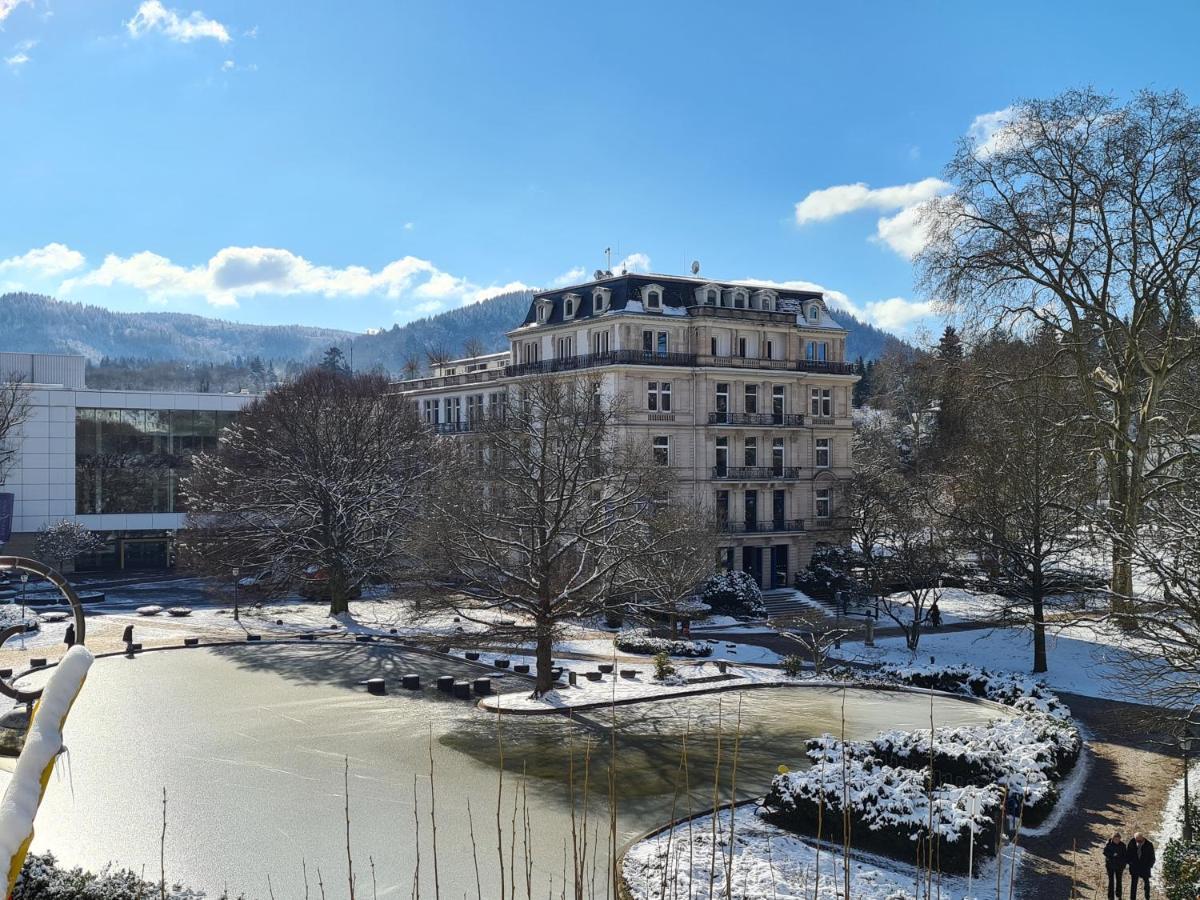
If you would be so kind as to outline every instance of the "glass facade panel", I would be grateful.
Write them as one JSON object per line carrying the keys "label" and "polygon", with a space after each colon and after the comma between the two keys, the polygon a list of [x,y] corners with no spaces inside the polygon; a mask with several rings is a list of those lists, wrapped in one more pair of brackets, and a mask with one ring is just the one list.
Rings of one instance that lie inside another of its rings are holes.
{"label": "glass facade panel", "polygon": [[190,470],[190,457],[197,452],[216,449],[219,432],[234,420],[234,412],[175,410],[126,410],[79,408],[76,417],[76,514],[126,513],[131,514],[184,512],[185,508],[179,497],[179,480]]}

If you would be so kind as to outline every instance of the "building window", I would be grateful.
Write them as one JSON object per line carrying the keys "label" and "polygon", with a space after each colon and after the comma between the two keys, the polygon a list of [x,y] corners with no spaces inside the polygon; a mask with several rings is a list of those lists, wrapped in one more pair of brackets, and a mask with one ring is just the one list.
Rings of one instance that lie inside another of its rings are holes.
{"label": "building window", "polygon": [[657,332],[656,347],[656,352],[661,355],[665,355],[668,351],[668,333],[664,331]]}
{"label": "building window", "polygon": [[656,464],[663,466],[669,465],[670,461],[670,440],[668,436],[656,436],[653,440],[653,457]]}
{"label": "building window", "polygon": [[764,343],[764,358],[773,360],[774,356],[773,352],[774,344],[773,340],[767,339]]}
{"label": "building window", "polygon": [[425,422],[430,425],[434,425],[438,424],[439,418],[439,405],[437,400],[433,399],[425,399],[423,402],[423,417]]}
{"label": "building window", "polygon": [[810,361],[825,361],[827,358],[827,352],[828,344],[825,342],[808,341],[806,344],[806,359]]}
{"label": "building window", "polygon": [[810,321],[815,322],[819,321],[819,308],[816,304],[812,304],[809,308],[808,317]]}
{"label": "building window", "polygon": [[609,331],[602,331],[594,332],[592,336],[592,353],[601,354],[609,352],[610,344]]}
{"label": "building window", "polygon": [[814,500],[815,514],[818,519],[826,519],[830,518],[831,510],[831,492],[829,488],[815,489],[814,496]]}
{"label": "building window", "polygon": [[573,318],[576,311],[576,301],[577,299],[575,295],[566,295],[564,298],[564,318]]}
{"label": "building window", "polygon": [[737,339],[738,349],[738,356],[744,359],[747,355],[747,342],[744,337],[740,337]]}
{"label": "building window", "polygon": [[758,411],[758,386],[753,384],[748,384],[744,386],[744,412],[750,414],[756,414]]}
{"label": "building window", "polygon": [[757,450],[758,452],[758,442],[757,438],[747,437],[744,443],[744,465],[750,467],[755,467],[758,463]]}
{"label": "building window", "polygon": [[598,289],[593,292],[593,311],[597,313],[606,311],[608,307],[608,291],[603,289]]}
{"label": "building window", "polygon": [[817,438],[815,442],[815,466],[818,468],[830,468],[830,438]]}
{"label": "building window", "polygon": [[724,524],[728,522],[729,518],[730,502],[730,492],[727,490],[718,490],[716,493],[716,511],[717,519],[720,524]]}
{"label": "building window", "polygon": [[714,336],[710,338],[710,352],[712,356],[718,356],[718,339]]}
{"label": "building window", "polygon": [[727,437],[718,437],[715,442],[715,465],[718,476],[723,476],[727,473],[729,452],[729,442]]}
{"label": "building window", "polygon": [[557,354],[558,358],[567,358],[573,355],[573,337],[560,337],[557,342]]}
{"label": "building window", "polygon": [[484,401],[484,397],[481,395],[468,395],[466,404],[467,422],[472,425],[476,425],[481,421]]}
{"label": "building window", "polygon": [[647,293],[646,298],[647,302],[646,304],[648,309],[661,309],[661,294],[656,290],[652,290]]}
{"label": "building window", "polygon": [[671,399],[671,382],[662,382],[652,381],[648,383],[647,398],[647,408],[652,411],[670,412],[672,408]]}
{"label": "building window", "polygon": [[783,418],[786,411],[785,396],[786,389],[784,385],[774,385],[772,388],[772,415],[776,424],[782,424]]}
{"label": "building window", "polygon": [[642,330],[642,348],[644,352],[653,352],[654,348],[654,332],[649,330]]}
{"label": "building window", "polygon": [[716,306],[718,302],[718,296],[716,291],[711,289],[706,292],[706,297],[705,299],[706,305],[712,306]]}
{"label": "building window", "polygon": [[724,415],[728,413],[729,409],[729,383],[717,383],[715,397],[715,412],[721,415],[723,420]]}
{"label": "building window", "polygon": [[776,475],[782,475],[785,463],[784,454],[784,443],[783,439],[774,439],[772,443],[772,466],[773,470]]}
{"label": "building window", "polygon": [[746,296],[744,292],[740,291],[734,291],[734,307],[738,309],[742,309],[746,308]]}
{"label": "building window", "polygon": [[830,388],[810,388],[810,411],[812,416],[828,418],[832,416],[832,393]]}

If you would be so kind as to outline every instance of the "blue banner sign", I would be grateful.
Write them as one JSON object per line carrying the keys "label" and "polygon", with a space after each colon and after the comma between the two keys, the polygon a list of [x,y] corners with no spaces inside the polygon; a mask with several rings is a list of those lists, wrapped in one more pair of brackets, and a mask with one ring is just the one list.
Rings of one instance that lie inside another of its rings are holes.
{"label": "blue banner sign", "polygon": [[15,499],[15,495],[11,493],[0,493],[0,546],[6,543],[11,539],[14,507]]}

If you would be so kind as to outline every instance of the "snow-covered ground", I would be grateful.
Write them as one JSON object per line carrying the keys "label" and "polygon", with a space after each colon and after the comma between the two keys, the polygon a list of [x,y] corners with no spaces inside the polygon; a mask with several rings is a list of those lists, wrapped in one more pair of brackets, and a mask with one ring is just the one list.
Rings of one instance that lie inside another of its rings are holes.
{"label": "snow-covered ground", "polygon": [[[820,846],[759,820],[752,805],[738,806],[733,817],[732,868],[733,896],[790,900],[844,900],[845,867],[842,847]],[[623,858],[623,874],[634,900],[664,900],[668,898],[698,899],[725,895],[726,871],[730,853],[729,812],[724,810],[718,817],[716,862],[713,866],[712,815],[688,821],[634,844]],[[852,852],[850,860],[850,895],[858,900],[911,900],[918,895],[919,873],[915,868],[895,860]],[[945,898],[993,897],[999,863],[980,854],[972,891],[966,877],[935,876],[935,892]],[[1007,888],[1015,851],[1007,850],[1000,875]]]}

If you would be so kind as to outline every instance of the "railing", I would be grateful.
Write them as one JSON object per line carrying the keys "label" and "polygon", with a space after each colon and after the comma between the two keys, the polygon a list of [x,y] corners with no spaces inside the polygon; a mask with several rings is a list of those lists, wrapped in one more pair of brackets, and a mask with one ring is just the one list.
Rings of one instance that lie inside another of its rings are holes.
{"label": "railing", "polygon": [[504,373],[509,376],[552,373],[616,364],[655,365],[692,367],[696,365],[696,354],[659,352],[639,350],[615,350],[605,352],[566,357],[507,366]]}
{"label": "railing", "polygon": [[795,466],[784,466],[780,467],[766,466],[713,466],[711,478],[715,480],[744,481],[767,481],[796,480],[801,477],[801,467]]}
{"label": "railing", "polygon": [[804,425],[804,416],[799,414],[747,413],[712,412],[708,416],[708,425],[798,427]]}
{"label": "railing", "polygon": [[790,520],[771,520],[759,522],[725,522],[721,524],[721,530],[728,533],[742,534],[749,533],[774,533],[801,532],[805,531],[805,521],[801,519],[794,519]]}
{"label": "railing", "polygon": [[795,364],[798,371],[832,374],[853,374],[853,364],[846,362],[841,362],[804,359]]}
{"label": "railing", "polygon": [[777,358],[740,356],[736,355],[723,356],[707,354],[698,356],[696,365],[702,367],[739,368],[780,371],[796,371],[796,362]]}
{"label": "railing", "polygon": [[478,423],[471,421],[458,421],[456,422],[448,422],[438,423],[433,426],[435,433],[440,434],[456,434],[473,432],[478,428]]}

